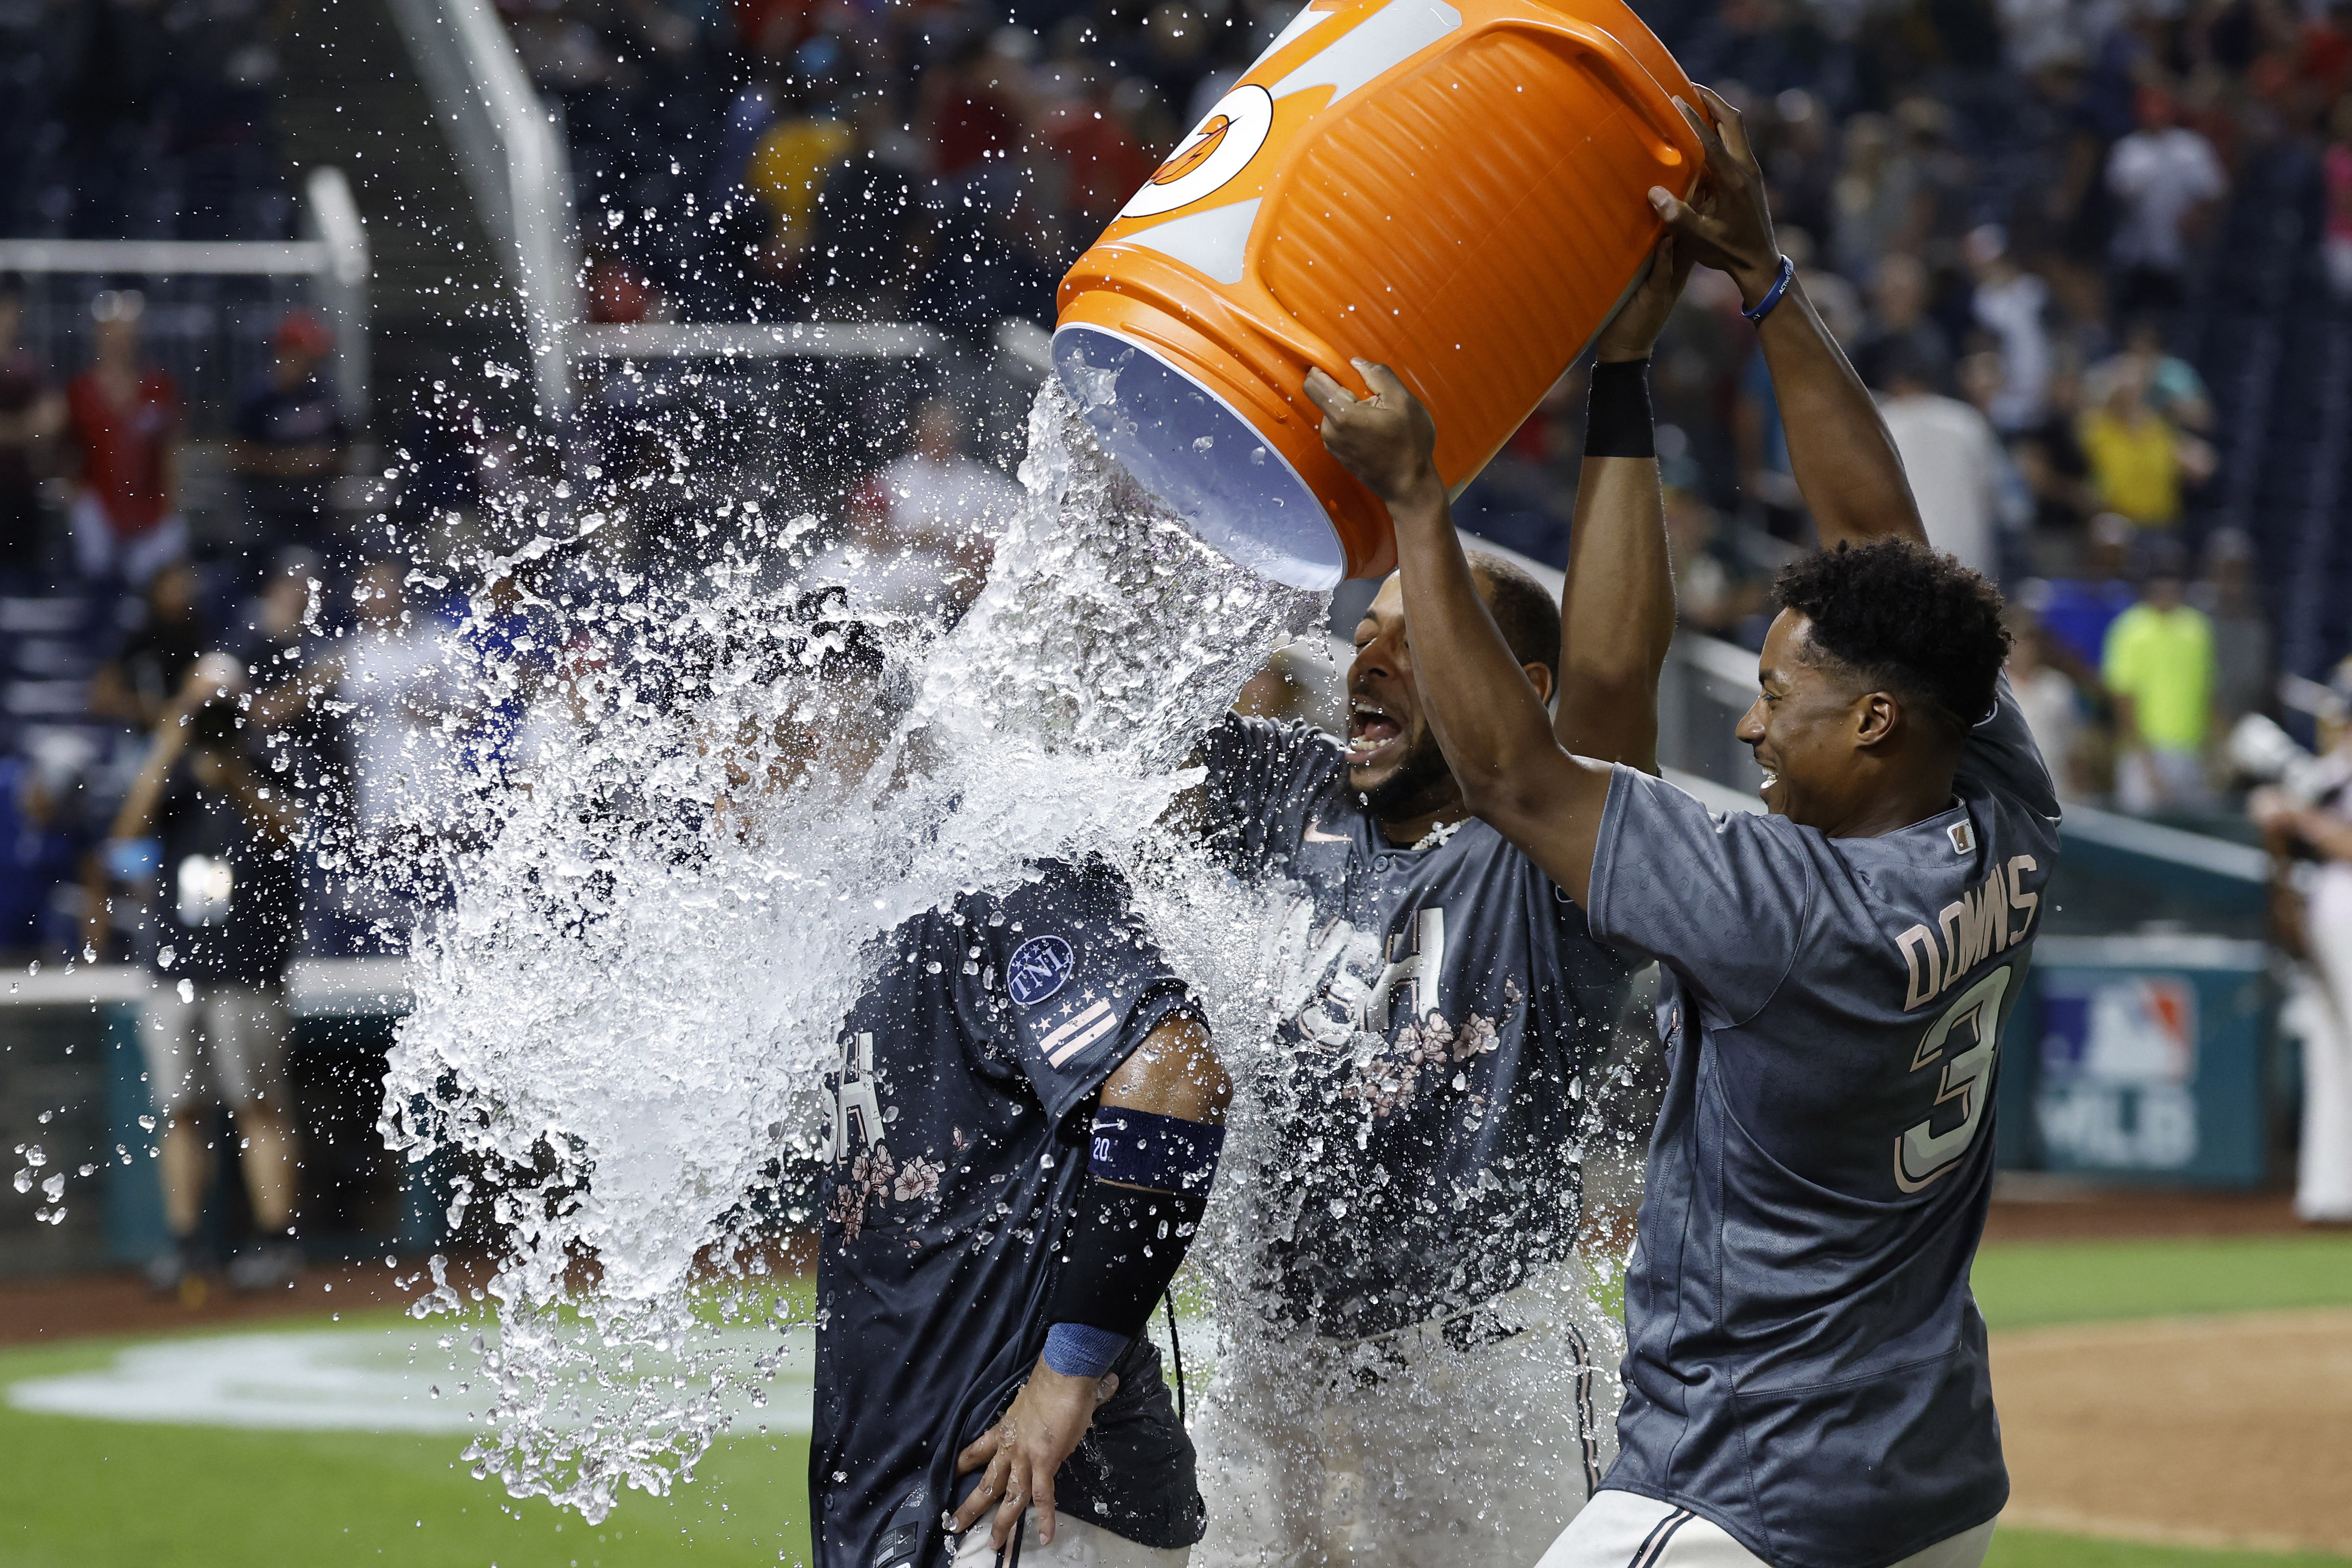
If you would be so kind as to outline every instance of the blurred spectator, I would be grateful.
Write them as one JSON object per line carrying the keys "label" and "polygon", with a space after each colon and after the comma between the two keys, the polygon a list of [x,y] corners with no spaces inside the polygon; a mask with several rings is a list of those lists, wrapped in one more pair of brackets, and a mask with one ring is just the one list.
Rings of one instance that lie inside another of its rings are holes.
{"label": "blurred spectator", "polygon": [[1088,243],[1153,174],[1158,162],[1151,150],[1139,145],[1114,102],[1109,74],[1097,67],[1087,67],[1076,81],[1077,91],[1051,107],[1044,121],[1044,141],[1062,159],[1066,173],[1066,198],[1078,243]]}
{"label": "blurred spectator", "polygon": [[175,382],[164,370],[141,363],[139,333],[144,299],[134,291],[110,291],[98,294],[91,306],[96,350],[92,365],[70,384],[68,393],[71,439],[80,457],[79,484],[71,515],[78,563],[85,578],[99,582],[118,575],[133,588],[142,587],[157,569],[186,553],[188,530],[179,511],[178,446],[184,415]]}
{"label": "blurred spectator", "polygon": [[1010,155],[1024,141],[1024,129],[1033,107],[1024,91],[1019,46],[1005,36],[1028,37],[1009,26],[999,32],[986,31],[975,17],[971,30],[951,47],[945,60],[924,73],[918,86],[918,121],[932,158],[932,173],[943,181],[953,181],[988,162]]}
{"label": "blurred spectator", "polygon": [[338,704],[319,700],[331,692],[333,681],[325,672],[334,641],[318,621],[324,568],[317,557],[298,547],[280,552],[229,649],[253,681],[254,700],[248,717],[254,728],[270,740],[272,771],[307,805],[314,826],[346,827],[349,822],[351,724]]}
{"label": "blurred spectator", "polygon": [[858,608],[913,616],[942,625],[957,620],[984,584],[994,540],[1025,501],[1025,493],[999,472],[965,454],[961,414],[946,400],[934,397],[917,408],[911,449],[887,465],[850,499],[848,531],[840,544],[810,565],[810,583],[839,582]]}
{"label": "blurred spectator", "polygon": [[243,1289],[283,1287],[299,1272],[302,1254],[292,1239],[298,1151],[284,1058],[291,1029],[283,981],[300,928],[299,816],[286,790],[268,784],[238,724],[242,676],[233,659],[211,655],[188,673],[113,824],[115,842],[154,840],[161,874],[152,919],[158,984],[140,1020],[149,1092],[164,1122],[160,1141],[165,1208],[174,1248],[150,1265],[154,1288],[200,1297],[205,1258],[198,1233],[212,1168],[211,1107],[221,1106],[235,1117],[241,1167],[260,1242],[231,1263],[230,1280]]}
{"label": "blurred spectator", "polygon": [[2137,602],[2138,595],[2126,577],[2136,531],[2129,520],[2110,512],[2092,519],[2081,576],[2028,584],[2022,595],[2052,641],[2045,647],[2046,656],[2070,669],[2084,673],[2095,672],[2101,665],[2109,630],[2117,617]]}
{"label": "blurred spectator", "polygon": [[1885,256],[1875,267],[1870,290],[1871,317],[1852,356],[1856,370],[1867,385],[1882,391],[1887,387],[1891,359],[1900,355],[1929,392],[1940,392],[1948,385],[1953,356],[1947,335],[1928,312],[1932,285],[1927,268],[1915,255],[1897,253]]}
{"label": "blurred spectator", "polygon": [[850,124],[834,112],[832,103],[817,101],[816,84],[827,77],[842,53],[839,40],[822,35],[803,45],[794,58],[794,71],[772,86],[779,105],[778,117],[755,143],[745,167],[744,184],[770,214],[771,267],[781,275],[793,271],[810,247],[814,230],[812,216],[819,193],[832,170],[850,153],[856,138]]}
{"label": "blurred spectator", "polygon": [[1586,384],[1582,369],[1574,367],[1548,391],[1539,404],[1461,496],[1454,510],[1461,525],[1489,542],[1555,567],[1564,567],[1582,456],[1580,416]]}
{"label": "blurred spectator", "polygon": [[601,323],[630,323],[662,318],[665,300],[642,272],[615,253],[599,247],[593,247],[586,266],[587,321]]}
{"label": "blurred spectator", "polygon": [[778,60],[790,57],[814,31],[819,5],[816,0],[731,0],[733,19],[740,45],[749,55]]}
{"label": "blurred spectator", "polygon": [[2177,102],[2160,88],[2142,87],[2136,104],[2139,128],[2117,142],[2108,154],[2106,183],[2123,207],[2110,251],[2118,274],[2115,305],[2127,318],[2148,310],[2168,311],[2184,303],[2189,233],[2206,206],[2227,192],[2227,175],[2209,139],[2180,122]]}
{"label": "blurred spectator", "polygon": [[2150,405],[2147,394],[2157,366],[2142,356],[2127,356],[2117,365],[2112,384],[2102,400],[2082,421],[2081,442],[2091,467],[2092,485],[2101,505],[2142,528],[2169,528],[2181,521],[2183,479],[2202,480],[2213,470],[2213,452],[2203,443],[2183,434]]}
{"label": "blurred spectator", "polygon": [[2331,289],[2338,299],[2352,299],[2352,93],[2338,98],[2330,110],[2328,124],[2329,140],[2322,160],[2326,205],[2324,232],[2325,262]]}
{"label": "blurred spectator", "polygon": [[1693,488],[1697,479],[1695,466],[1685,459],[1664,468],[1665,517],[1678,619],[1697,631],[1746,643],[1755,642],[1753,623],[1764,607],[1769,591],[1769,573],[1725,526],[1719,513]]}
{"label": "blurred spectator", "polygon": [[2215,707],[2219,722],[2225,730],[2245,715],[2270,708],[2273,689],[2273,647],[2270,623],[2260,602],[2254,578],[2255,563],[2252,541],[2241,530],[2218,529],[2207,542],[2203,578],[2190,592],[2190,601],[2210,617],[2214,640],[2216,668]]}
{"label": "blurred spectator", "polygon": [[385,881],[399,881],[404,858],[403,839],[420,824],[431,824],[457,783],[450,734],[472,715],[447,652],[404,603],[401,569],[393,561],[377,561],[362,571],[352,591],[359,616],[339,661],[320,670],[319,678],[348,709],[353,819],[359,848]]}
{"label": "blurred spectator", "polygon": [[1831,244],[1832,265],[1849,278],[1864,278],[1885,258],[1914,250],[1925,231],[1928,204],[1920,188],[1918,171],[1897,146],[1894,127],[1881,115],[1867,113],[1852,116],[1844,127],[1843,164],[1831,187],[1832,219]]}
{"label": "blurred spectator", "polygon": [[68,796],[79,779],[78,757],[71,751],[52,747],[28,756],[0,755],[0,962],[18,963],[56,952],[66,930],[56,905],[58,890],[79,879],[89,843],[76,828]]}
{"label": "blurred spectator", "polygon": [[2159,539],[2149,549],[2141,601],[2119,616],[2107,632],[2100,674],[2116,707],[2117,805],[2133,814],[2195,812],[2212,804],[2205,755],[2213,733],[2217,671],[2212,627],[2206,615],[2185,602],[2185,561],[2178,542]]}
{"label": "blurred spectator", "polygon": [[2290,889],[2294,862],[2315,855],[2319,863],[2301,901],[2300,920],[2280,936],[2308,962],[2311,982],[2299,985],[2282,1014],[2281,1025],[2300,1037],[2303,1099],[2294,1204],[2296,1215],[2311,1223],[2352,1224],[2352,796],[2345,782],[2352,776],[2352,728],[2342,728],[2321,774],[2328,784],[2315,798],[2305,799],[2277,787],[2258,788],[2249,799],[2249,814],[2264,833],[2279,884]]}
{"label": "blurred spectator", "polygon": [[1998,583],[2001,575],[2000,531],[2025,521],[2022,515],[2008,515],[2006,457],[1991,426],[1975,406],[1933,392],[1927,370],[1916,348],[1906,344],[1883,357],[1881,412],[1908,475],[1930,545]]}
{"label": "blurred spectator", "polygon": [[47,458],[43,447],[64,427],[65,404],[37,357],[18,341],[23,299],[13,287],[0,285],[0,587],[8,587],[11,575],[18,579],[16,588],[38,568],[41,536],[38,480]]}
{"label": "blurred spectator", "polygon": [[131,724],[142,732],[152,730],[172,705],[189,669],[208,647],[211,638],[198,605],[198,582],[194,570],[184,561],[174,561],[159,569],[147,584],[142,616],[118,652],[97,669],[90,686],[89,709],[93,715]]}
{"label": "blurred spectator", "polygon": [[922,216],[917,176],[920,171],[920,152],[895,124],[887,101],[879,95],[869,95],[860,103],[850,122],[853,139],[846,156],[835,164],[820,188],[812,216],[811,258],[802,276],[819,317],[835,320],[896,321],[903,318],[906,288],[912,280],[917,234]]}
{"label": "blurred spectator", "polygon": [[2045,416],[2048,386],[2052,373],[2052,346],[2043,317],[2049,302],[2049,289],[2041,278],[2018,267],[2009,251],[2006,232],[1998,225],[1984,225],[1970,232],[1964,247],[1977,282],[1969,303],[1975,321],[1997,338],[2001,375],[1999,389],[1984,408],[1995,426],[2005,434],[2036,426]]}
{"label": "blurred spectator", "polygon": [[2085,397],[2094,406],[2105,403],[2119,379],[2137,376],[2149,408],[2180,430],[2201,433],[2213,429],[2214,412],[2205,383],[2189,363],[2165,351],[2161,330],[2152,319],[2143,317],[2129,323],[2122,352],[2093,367],[2085,380]]}
{"label": "blurred spectator", "polygon": [[2063,799],[2078,799],[2085,793],[2084,717],[2083,696],[2074,679],[2049,660],[2049,640],[2038,619],[2021,606],[2012,606],[2009,616],[2013,637],[2007,671],[2020,708]]}
{"label": "blurred spectator", "polygon": [[257,531],[246,542],[249,552],[265,554],[284,544],[299,542],[316,548],[324,546],[331,480],[343,466],[351,439],[334,390],[320,371],[334,353],[334,340],[325,325],[309,310],[289,310],[275,330],[272,367],[243,396],[236,411],[228,453],[231,469],[237,475],[248,514]]}
{"label": "blurred spectator", "polygon": [[2045,391],[2045,410],[2039,423],[2015,433],[2010,453],[2032,500],[2034,528],[2049,532],[2062,532],[2084,526],[2099,510],[2098,495],[2091,481],[2091,464],[2081,439],[2081,380],[2071,354],[2057,355]]}

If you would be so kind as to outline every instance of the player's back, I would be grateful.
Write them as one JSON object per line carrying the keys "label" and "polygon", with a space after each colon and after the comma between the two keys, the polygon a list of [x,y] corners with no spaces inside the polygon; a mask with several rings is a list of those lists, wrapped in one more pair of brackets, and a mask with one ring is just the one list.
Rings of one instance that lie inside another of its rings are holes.
{"label": "player's back", "polygon": [[1714,818],[1672,786],[1620,770],[1593,878],[1593,929],[1658,956],[1673,980],[1661,1011],[1673,1074],[1651,1151],[1639,1242],[1628,1281],[1628,1389],[1619,1462],[1604,1485],[1696,1508],[1769,1561],[1811,1568],[1867,1568],[1969,1529],[1996,1514],[2007,1496],[1980,1320],[1967,1286],[1993,1177],[1992,1100],[2001,1026],[2021,988],[2057,844],[2057,803],[2004,683],[1998,710],[1970,737],[1949,809],[1891,835],[1836,841],[1780,817]]}

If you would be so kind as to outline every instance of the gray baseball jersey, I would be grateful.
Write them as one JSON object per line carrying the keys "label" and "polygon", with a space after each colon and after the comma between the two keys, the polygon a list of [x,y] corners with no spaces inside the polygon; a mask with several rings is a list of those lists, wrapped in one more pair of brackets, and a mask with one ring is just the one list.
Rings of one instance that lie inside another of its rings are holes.
{"label": "gray baseball jersey", "polygon": [[2058,844],[2059,802],[2006,680],[1994,712],[1969,738],[1948,809],[1893,834],[1838,840],[1780,816],[1715,816],[1672,784],[1622,767],[1613,778],[1596,856],[1589,911],[1595,934],[1658,959],[1670,980],[1659,1013],[1672,1075],[1652,1147],[1627,1295],[1629,1349],[1618,1460],[1602,1485],[1692,1509],[1780,1568],[1876,1568],[1993,1517],[2009,1493],[1987,1364],[1985,1329],[1968,1286],[1993,1177],[1993,1100],[2002,1021],[2020,991]]}
{"label": "gray baseball jersey", "polygon": [[1349,782],[1339,742],[1318,729],[1227,715],[1202,736],[1211,834],[1243,875],[1288,883],[1293,893],[1275,958],[1284,1070],[1258,1088],[1281,1123],[1279,1136],[1244,1185],[1266,1210],[1259,1297],[1277,1317],[1346,1340],[1460,1313],[1571,1252],[1580,1212],[1579,1140],[1587,1131],[1581,1076],[1597,1062],[1615,1019],[1627,965],[1588,934],[1583,911],[1522,853],[1475,818],[1424,849],[1391,846]]}

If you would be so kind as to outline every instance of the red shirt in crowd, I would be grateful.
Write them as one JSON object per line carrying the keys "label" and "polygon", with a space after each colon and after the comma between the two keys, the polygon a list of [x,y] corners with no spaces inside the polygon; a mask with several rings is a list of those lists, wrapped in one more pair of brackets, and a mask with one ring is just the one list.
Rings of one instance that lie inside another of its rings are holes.
{"label": "red shirt in crowd", "polygon": [[100,502],[118,538],[134,536],[152,529],[168,513],[171,499],[166,490],[165,454],[180,426],[182,406],[174,380],[160,368],[143,371],[130,405],[117,405],[109,395],[93,369],[72,380],[68,394],[70,435],[82,458],[81,480]]}
{"label": "red shirt in crowd", "polygon": [[815,0],[734,0],[733,14],[740,43],[751,54],[779,59],[788,57],[815,31]]}

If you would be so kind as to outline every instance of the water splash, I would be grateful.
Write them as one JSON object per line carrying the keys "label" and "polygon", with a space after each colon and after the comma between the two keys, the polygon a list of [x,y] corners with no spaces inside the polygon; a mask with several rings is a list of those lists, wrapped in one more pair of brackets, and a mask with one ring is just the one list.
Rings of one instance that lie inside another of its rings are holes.
{"label": "water splash", "polygon": [[[1056,385],[1033,406],[1024,509],[997,539],[988,586],[952,631],[915,618],[867,616],[908,708],[873,766],[838,790],[804,784],[793,734],[853,721],[795,610],[810,525],[760,520],[691,578],[639,584],[618,574],[567,596],[530,592],[532,562],[563,547],[543,533],[527,550],[475,563],[483,583],[457,637],[482,705],[516,700],[509,617],[520,603],[561,649],[555,689],[502,747],[455,746],[436,764],[468,786],[441,791],[416,827],[447,847],[448,907],[417,931],[411,953],[415,1006],[391,1055],[383,1129],[395,1148],[458,1165],[453,1222],[484,1200],[500,1244],[486,1295],[497,1320],[496,1401],[468,1457],[518,1496],[543,1495],[601,1520],[624,1486],[661,1493],[685,1477],[725,1425],[729,1396],[773,1370],[726,1330],[791,1316],[761,1274],[817,1124],[813,1104],[838,1021],[860,989],[868,939],[963,890],[1014,885],[1038,858],[1100,853],[1129,871],[1140,910],[1194,982],[1232,1049],[1265,1026],[1248,904],[1159,831],[1193,737],[1273,649],[1321,620],[1323,599],[1252,577],[1201,544],[1103,456]],[[438,1275],[418,1314],[465,1309],[463,1295]]]}

